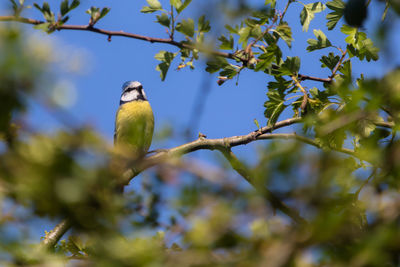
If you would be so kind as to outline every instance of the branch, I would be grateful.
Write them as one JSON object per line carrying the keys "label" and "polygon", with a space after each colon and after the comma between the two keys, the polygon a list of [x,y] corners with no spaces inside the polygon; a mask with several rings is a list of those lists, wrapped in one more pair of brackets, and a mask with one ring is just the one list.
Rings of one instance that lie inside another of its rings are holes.
{"label": "branch", "polygon": [[[160,43],[169,44],[175,46],[179,48],[185,48],[193,50],[196,49],[204,53],[227,58],[233,59],[237,58],[232,53],[228,53],[224,52],[211,50],[205,47],[197,46],[193,44],[178,42],[170,38],[158,38],[129,33],[122,31],[114,31],[106,30],[98,28],[88,25],[51,25],[57,30],[68,30],[87,31],[96,33],[108,36],[109,41],[112,36],[118,36],[135,39],[146,41],[152,43]],[[10,16],[0,16],[0,21],[14,21],[27,24],[36,25],[46,23],[43,21],[26,18]]]}
{"label": "branch", "polygon": [[[90,25],[56,25],[51,25],[57,30],[67,30],[88,31],[108,36],[107,37],[110,42],[112,36],[118,36],[135,39],[146,41],[152,43],[162,43],[171,45],[175,46],[179,48],[186,48],[192,50],[196,49],[203,53],[211,55],[218,56],[230,59],[239,60],[243,62],[245,61],[233,53],[229,53],[213,50],[207,47],[196,44],[184,42],[178,42],[171,38],[158,38],[140,35],[139,34],[129,33],[122,31],[114,31],[106,30],[94,27]],[[11,16],[0,16],[0,21],[14,21],[27,24],[36,25],[44,24],[46,22],[42,21],[28,18]],[[310,80],[322,82],[332,82],[333,78],[320,78],[306,75],[298,74],[298,77],[302,80]]]}
{"label": "branch", "polygon": [[41,243],[42,247],[48,249],[53,248],[64,234],[69,230],[71,226],[71,222],[67,219],[65,219],[54,227],[49,233],[46,233],[46,235],[42,241]]}
{"label": "branch", "polygon": [[291,118],[273,124],[275,125],[263,127],[246,135],[229,137],[217,139],[209,139],[201,138],[174,148],[163,150],[153,155],[146,158],[133,169],[126,171],[123,176],[121,183],[125,185],[142,171],[169,159],[170,158],[180,156],[195,151],[204,149],[213,150],[219,150],[246,144],[256,140],[261,135],[272,131],[273,130],[301,122],[303,118]]}
{"label": "branch", "polygon": [[293,74],[292,79],[295,83],[295,84],[300,90],[303,94],[303,99],[300,107],[302,114],[305,112],[308,101],[308,96],[307,92],[300,83],[296,77]]}
{"label": "branch", "polygon": [[251,177],[250,172],[247,168],[235,155],[230,149],[220,149],[221,152],[225,157],[231,165],[234,170],[236,171],[248,182],[262,195],[268,200],[274,209],[278,209],[284,213],[292,219],[297,223],[302,224],[307,224],[307,221],[299,215],[297,211],[289,207],[276,196],[272,192],[266,188],[264,184],[256,180]]}

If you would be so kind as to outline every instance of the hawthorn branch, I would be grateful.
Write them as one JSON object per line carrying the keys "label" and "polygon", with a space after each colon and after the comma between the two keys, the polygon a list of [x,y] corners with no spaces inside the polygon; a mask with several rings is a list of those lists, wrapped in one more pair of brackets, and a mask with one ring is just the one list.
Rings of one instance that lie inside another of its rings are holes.
{"label": "hawthorn branch", "polygon": [[[196,49],[203,53],[211,55],[216,56],[222,57],[230,59],[239,60],[245,63],[246,60],[244,60],[236,55],[236,53],[230,53],[219,51],[214,50],[207,47],[192,43],[175,41],[172,37],[168,38],[159,38],[151,37],[122,31],[113,31],[101,29],[90,25],[58,25],[56,22],[54,25],[50,25],[56,30],[67,30],[86,31],[101,34],[107,36],[107,38],[110,42],[112,36],[117,36],[134,39],[145,41],[152,43],[157,43],[168,44],[180,48],[180,49],[185,48],[192,50]],[[0,21],[13,21],[23,23],[25,24],[38,25],[46,23],[44,21],[21,17],[11,16],[0,16]],[[322,78],[299,74],[298,73],[298,77],[302,80],[311,80],[321,82],[326,82],[330,83],[333,79],[332,77],[326,78]]]}
{"label": "hawthorn branch", "polygon": [[233,169],[237,172],[249,183],[263,196],[268,200],[274,209],[278,209],[284,213],[288,216],[294,221],[299,224],[307,224],[307,221],[299,215],[298,211],[289,207],[283,202],[274,194],[266,188],[264,184],[259,182],[251,176],[251,172],[235,155],[229,148],[225,149],[220,149],[220,151],[225,157],[231,165]]}
{"label": "hawthorn branch", "polygon": [[48,232],[42,241],[41,244],[43,248],[49,249],[53,248],[64,234],[69,230],[71,226],[71,222],[67,219],[65,219],[54,227],[50,232]]}
{"label": "hawthorn branch", "polygon": [[[68,30],[85,31],[92,32],[104,35],[108,37],[114,36],[118,36],[135,39],[146,41],[152,43],[162,43],[171,45],[175,46],[179,48],[186,48],[192,50],[196,49],[204,53],[208,54],[232,59],[236,59],[235,55],[231,53],[222,52],[209,49],[208,48],[189,43],[179,42],[176,41],[171,38],[159,38],[151,37],[122,31],[113,31],[101,29],[90,25],[58,25],[56,24],[51,26],[56,30]],[[34,25],[38,25],[46,23],[46,22],[38,20],[27,18],[11,16],[0,16],[0,21],[14,21],[22,23]]]}
{"label": "hawthorn branch", "polygon": [[304,113],[306,111],[306,107],[308,102],[308,96],[307,92],[300,83],[296,77],[293,74],[292,79],[297,87],[298,87],[303,94],[303,99],[300,108],[302,113]]}

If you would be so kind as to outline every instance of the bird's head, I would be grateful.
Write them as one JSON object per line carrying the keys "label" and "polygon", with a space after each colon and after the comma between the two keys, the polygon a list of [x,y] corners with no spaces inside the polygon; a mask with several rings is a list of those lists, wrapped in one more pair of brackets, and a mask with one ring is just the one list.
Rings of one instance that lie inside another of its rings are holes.
{"label": "bird's head", "polygon": [[121,105],[128,102],[135,101],[147,101],[147,98],[142,85],[140,82],[136,81],[128,81],[123,84],[122,89],[122,94],[120,100],[120,105]]}

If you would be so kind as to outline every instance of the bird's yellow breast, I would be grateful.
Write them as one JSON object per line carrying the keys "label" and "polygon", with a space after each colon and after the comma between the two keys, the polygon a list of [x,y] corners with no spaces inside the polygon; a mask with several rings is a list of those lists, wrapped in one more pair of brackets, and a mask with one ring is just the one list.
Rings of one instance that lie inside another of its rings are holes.
{"label": "bird's yellow breast", "polygon": [[154,127],[154,118],[151,106],[148,101],[133,101],[122,105],[121,105],[117,112],[115,130],[115,143],[118,148],[124,150],[137,157],[142,156],[147,152],[151,144]]}

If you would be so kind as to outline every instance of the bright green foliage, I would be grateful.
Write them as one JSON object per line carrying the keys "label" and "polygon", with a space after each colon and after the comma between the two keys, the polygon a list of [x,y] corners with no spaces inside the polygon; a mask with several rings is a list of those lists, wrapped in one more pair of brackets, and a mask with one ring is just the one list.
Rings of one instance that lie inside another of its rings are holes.
{"label": "bright green foliage", "polygon": [[332,70],[335,68],[338,63],[340,59],[340,56],[336,55],[336,56],[331,52],[327,55],[329,56],[322,56],[320,60],[322,63],[321,67],[326,67]]}
{"label": "bright green foliage", "polygon": [[284,93],[290,83],[282,78],[278,78],[276,82],[270,82],[268,85],[268,90],[267,94],[268,100],[264,103],[265,109],[264,114],[268,121],[268,125],[273,125],[278,119],[280,115],[284,110],[287,106],[284,104],[285,100],[285,95]]}
{"label": "bright green foliage", "polygon": [[330,9],[334,11],[330,13],[326,16],[328,30],[330,30],[334,29],[336,25],[342,17],[344,13],[345,3],[341,0],[333,0],[328,2],[327,1],[326,6]]}
{"label": "bright green foliage", "polygon": [[55,22],[55,18],[54,13],[50,10],[50,6],[47,2],[43,2],[43,4],[41,8],[37,3],[34,3],[34,7],[38,9],[43,15],[47,22],[53,23]]}
{"label": "bright green foliage", "polygon": [[324,33],[320,30],[314,30],[313,32],[317,39],[308,39],[307,42],[309,45],[307,48],[307,50],[311,52],[312,51],[321,49],[326,48],[332,46],[331,42],[328,40]]}
{"label": "bright green foliage", "polygon": [[289,76],[293,75],[297,75],[298,72],[300,68],[300,58],[298,57],[287,57],[287,58],[282,65],[279,70],[281,75],[289,75]]}
{"label": "bright green foliage", "polygon": [[190,19],[190,18],[186,20],[184,19],[182,19],[181,22],[177,23],[176,28],[177,31],[181,32],[186,35],[190,37],[193,37],[194,35],[194,23],[193,19]]}
{"label": "bright green foliage", "polygon": [[180,0],[170,0],[171,5],[175,7],[175,8],[178,13],[178,14],[182,12],[191,2],[193,0],[185,0],[182,4],[182,1]]}
{"label": "bright green foliage", "polygon": [[316,12],[317,13],[321,12],[325,9],[325,5],[323,3],[319,2],[314,2],[316,3],[312,3],[305,5],[304,6],[304,7],[300,14],[300,22],[302,26],[303,24],[303,31],[308,31],[308,29],[310,25],[311,20],[314,18]]}
{"label": "bright green foliage", "polygon": [[287,24],[283,23],[283,24],[277,26],[275,30],[272,30],[281,38],[283,39],[288,46],[289,47],[291,47],[291,44],[293,40],[292,35],[291,29]]}
{"label": "bright green foliage", "polygon": [[149,6],[144,6],[141,10],[142,13],[152,13],[156,11],[162,10],[162,6],[160,2],[157,0],[146,0]]}
{"label": "bright green foliage", "polygon": [[365,57],[367,61],[373,60],[375,61],[379,58],[378,56],[379,48],[375,47],[370,39],[366,35],[364,32],[361,32],[355,28],[343,24],[341,30],[344,34],[348,35],[345,40],[349,44],[348,48],[350,56],[357,56],[362,61]]}
{"label": "bright green foliage", "polygon": [[232,50],[234,46],[234,40],[232,36],[231,37],[230,35],[228,40],[224,35],[221,35],[218,40],[222,42],[221,43],[219,47],[220,49],[227,50]]}
{"label": "bright green foliage", "polygon": [[175,54],[170,52],[164,51],[160,51],[159,53],[155,55],[155,58],[162,62],[157,66],[156,70],[160,71],[160,76],[163,81],[165,79],[171,63],[174,58],[177,55]]}
{"label": "bright green foliage", "polygon": [[69,0],[65,0],[61,2],[60,9],[61,16],[63,16],[65,15],[72,10],[79,6],[80,2],[79,0],[73,0],[71,4],[69,4]]}
{"label": "bright green foliage", "polygon": [[155,16],[157,17],[157,22],[164,26],[169,28],[170,27],[170,23],[171,23],[170,19],[167,14],[163,13],[160,15]]}
{"label": "bright green foliage", "polygon": [[93,26],[95,24],[106,15],[110,10],[111,9],[106,7],[101,9],[93,6],[85,12],[91,16],[90,23]]}
{"label": "bright green foliage", "polygon": [[226,59],[222,57],[216,57],[211,60],[207,62],[207,66],[206,71],[212,73],[216,72],[217,71],[222,68],[227,67],[225,66],[229,65]]}

